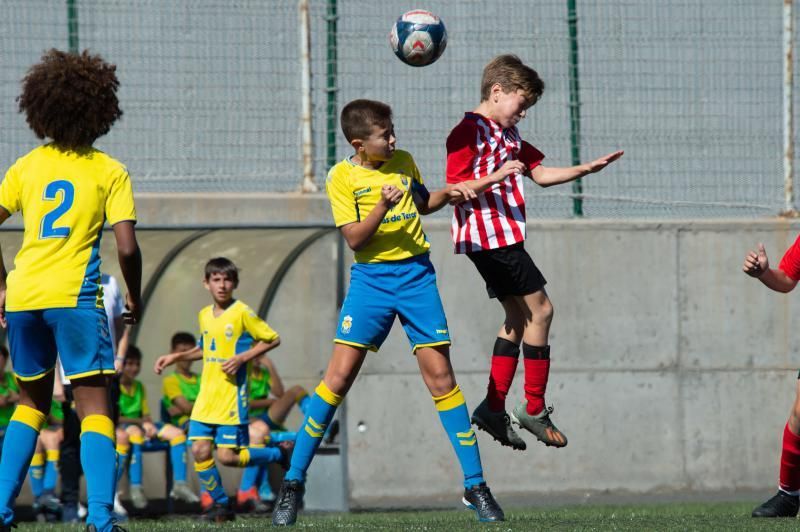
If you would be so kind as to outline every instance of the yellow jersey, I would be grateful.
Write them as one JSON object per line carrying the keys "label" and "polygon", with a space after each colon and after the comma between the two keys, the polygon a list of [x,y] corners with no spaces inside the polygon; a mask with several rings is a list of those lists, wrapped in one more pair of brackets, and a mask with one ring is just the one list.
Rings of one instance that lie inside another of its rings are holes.
{"label": "yellow jersey", "polygon": [[368,215],[381,199],[381,189],[383,185],[393,185],[405,192],[403,199],[387,213],[376,232],[363,248],[355,252],[355,262],[360,263],[372,263],[402,260],[425,253],[431,248],[422,228],[420,216],[413,198],[413,192],[424,190],[422,178],[412,157],[408,152],[396,150],[392,158],[377,169],[368,169],[354,163],[348,158],[332,167],[326,180],[326,191],[331,204],[335,225],[339,227],[355,222],[359,222]]}
{"label": "yellow jersey", "polygon": [[122,221],[136,221],[136,215],[130,178],[124,165],[93,147],[81,152],[63,151],[48,143],[33,150],[16,161],[0,184],[0,206],[11,214],[21,211],[25,230],[22,245],[15,258],[15,266],[8,276],[6,310],[19,311],[53,308],[103,308],[99,249],[104,221],[113,225]]}
{"label": "yellow jersey", "polygon": [[192,410],[191,419],[208,424],[227,425],[247,424],[249,420],[248,411],[249,397],[247,364],[241,366],[235,375],[228,375],[222,369],[222,364],[230,358],[249,349],[258,341],[269,343],[277,339],[278,335],[267,323],[260,318],[245,304],[236,300],[217,317],[214,316],[214,305],[207,306],[198,315],[201,334],[200,344],[203,350],[203,363],[199,394]]}

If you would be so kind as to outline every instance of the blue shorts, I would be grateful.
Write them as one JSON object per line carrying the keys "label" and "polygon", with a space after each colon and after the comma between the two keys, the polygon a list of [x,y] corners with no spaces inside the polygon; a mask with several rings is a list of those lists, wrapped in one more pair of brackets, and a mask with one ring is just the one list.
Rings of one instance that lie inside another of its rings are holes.
{"label": "blue shorts", "polygon": [[14,372],[20,380],[27,381],[39,379],[52,370],[55,366],[57,357],[60,357],[66,378],[75,379],[101,374],[114,374],[113,352],[106,314],[103,309],[72,308],[55,308],[42,310],[7,312],[9,349]]}
{"label": "blue shorts", "polygon": [[274,421],[269,417],[268,412],[265,412],[258,415],[254,416],[254,419],[258,419],[264,422],[268,426],[271,431],[286,431],[287,429],[283,425],[279,424]]}
{"label": "blue shorts", "polygon": [[188,439],[192,441],[197,440],[210,440],[214,442],[217,447],[238,448],[248,447],[249,443],[249,435],[248,424],[234,425],[227,425],[211,424],[198,421],[192,419],[189,423],[189,428]]}
{"label": "blue shorts", "polygon": [[446,317],[436,284],[435,271],[427,253],[400,261],[366,264],[358,263],[352,264],[350,286],[340,314],[338,327],[334,342],[377,351],[391,330],[395,317],[398,316],[414,352],[421,347],[449,345],[450,341]]}

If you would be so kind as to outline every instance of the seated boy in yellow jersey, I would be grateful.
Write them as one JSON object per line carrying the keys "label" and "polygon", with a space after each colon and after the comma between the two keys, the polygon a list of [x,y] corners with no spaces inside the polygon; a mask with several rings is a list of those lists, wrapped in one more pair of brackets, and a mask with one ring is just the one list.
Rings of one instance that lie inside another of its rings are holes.
{"label": "seated boy in yellow jersey", "polygon": [[[192,360],[182,360],[175,363],[176,371],[169,375],[165,376],[162,382],[162,409],[169,417],[172,424],[188,431],[189,419],[200,389],[200,380],[198,375],[191,370]],[[176,332],[171,339],[169,352],[174,353],[193,350],[197,346],[197,341],[192,333],[185,332]]]}
{"label": "seated boy in yellow jersey", "polygon": [[186,351],[164,355],[157,359],[154,369],[158,375],[171,364],[183,360],[203,360],[200,391],[193,408],[189,424],[189,438],[192,442],[192,451],[201,486],[211,497],[213,504],[204,509],[204,516],[211,521],[226,521],[234,518],[212,455],[213,443],[217,448],[217,458],[224,465],[238,467],[288,461],[291,444],[278,447],[263,447],[264,433],[253,439],[261,446],[249,446],[250,436],[248,429],[248,363],[281,344],[278,335],[245,304],[233,298],[233,291],[238,285],[238,269],[229,259],[221,257],[209,260],[205,267],[203,283],[215,302],[201,310],[198,317],[201,334],[200,345]]}
{"label": "seated boy in yellow jersey", "polygon": [[[134,507],[140,510],[146,508],[148,502],[143,487],[143,452],[151,450],[164,450],[164,442],[168,442],[174,482],[170,497],[190,503],[199,502],[199,498],[187,484],[186,467],[186,433],[180,428],[168,423],[153,422],[150,414],[146,391],[143,383],[136,379],[141,369],[142,353],[135,345],[129,345],[124,358],[120,380],[120,390],[119,405],[120,411],[119,424],[127,432],[131,448],[131,459],[128,471],[131,501]],[[125,468],[118,467],[117,482],[119,481]]]}
{"label": "seated boy in yellow jersey", "polygon": [[464,503],[476,510],[481,521],[500,521],[505,517],[485,483],[476,439],[463,396],[457,384],[449,358],[450,341],[446,318],[436,285],[436,277],[428,252],[430,246],[423,231],[419,215],[434,212],[452,201],[461,201],[475,196],[462,182],[432,193],[427,190],[411,155],[396,149],[391,107],[383,103],[367,100],[355,100],[344,106],[341,115],[342,131],[356,153],[330,169],[326,186],[336,225],[355,254],[348,293],[342,308],[333,353],[326,372],[309,405],[304,427],[299,431],[290,468],[285,477],[273,513],[273,525],[290,525],[295,522],[308,467],[338,406],[354,381],[369,349],[377,350],[385,339],[398,315],[416,356],[421,372],[464,473]]}
{"label": "seated boy in yellow jersey", "polygon": [[50,411],[57,354],[71,383],[81,426],[81,461],[86,474],[88,501],[87,530],[106,532],[116,529],[112,516],[116,462],[113,425],[108,397],[109,380],[114,371],[113,354],[100,284],[99,243],[105,221],[113,227],[121,270],[128,289],[126,322],[135,323],[141,310],[141,256],[134,232],[136,217],[130,176],[122,164],[92,146],[97,138],[107,133],[122,113],[118,105],[116,67],[85,51],[81,54],[50,50],[26,73],[18,103],[36,137],[53,139],[17,160],[0,185],[0,224],[16,211],[21,213],[25,230],[22,245],[15,259],[15,268],[9,275],[0,261],[0,325],[7,325],[12,364],[20,384],[20,400],[9,425],[0,468],[0,530],[11,528],[14,515],[12,508],[35,449],[37,436]]}

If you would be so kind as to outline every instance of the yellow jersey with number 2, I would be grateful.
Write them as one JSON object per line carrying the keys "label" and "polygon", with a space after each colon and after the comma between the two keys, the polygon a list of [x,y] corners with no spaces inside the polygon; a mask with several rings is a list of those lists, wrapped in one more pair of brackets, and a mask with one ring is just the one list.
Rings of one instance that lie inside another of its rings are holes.
{"label": "yellow jersey with number 2", "polygon": [[50,143],[33,150],[16,161],[0,184],[0,206],[11,214],[22,212],[24,227],[22,247],[15,257],[15,266],[8,276],[6,310],[21,311],[55,308],[103,308],[99,248],[104,221],[113,225],[122,221],[136,221],[136,215],[130,178],[124,165],[99,150],[88,148],[79,152],[60,150]]}

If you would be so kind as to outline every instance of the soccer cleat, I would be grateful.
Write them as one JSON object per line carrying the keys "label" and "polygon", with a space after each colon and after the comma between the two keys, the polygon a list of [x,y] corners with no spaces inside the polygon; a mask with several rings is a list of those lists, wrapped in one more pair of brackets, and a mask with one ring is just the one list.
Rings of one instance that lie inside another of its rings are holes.
{"label": "soccer cleat", "polygon": [[541,413],[534,415],[528,414],[526,410],[526,403],[524,400],[514,408],[510,415],[511,421],[535,435],[539,441],[543,442],[546,446],[563,447],[567,446],[567,438],[552,422],[549,416],[554,410],[552,406],[544,408]]}
{"label": "soccer cleat", "polygon": [[44,517],[45,521],[50,523],[62,521],[62,506],[60,501],[52,491],[43,493],[40,497],[38,501],[41,513]]}
{"label": "soccer cleat", "polygon": [[776,495],[771,498],[758,507],[753,510],[752,517],[796,517],[800,506],[800,497],[791,495],[779,489]]}
{"label": "soccer cleat", "polygon": [[[111,529],[110,532],[128,532],[127,529],[123,528],[123,527],[116,524],[113,524]],[[88,524],[86,527],[86,532],[98,532],[96,526],[93,524]]]}
{"label": "soccer cleat", "polygon": [[115,515],[122,518],[126,518],[128,514],[127,510],[122,503],[119,496],[119,493],[115,493],[113,505],[113,511]]}
{"label": "soccer cleat", "polygon": [[295,524],[299,507],[303,497],[305,488],[301,482],[294,480],[288,481],[284,480],[281,486],[278,497],[274,505],[272,523],[275,526],[289,526]]}
{"label": "soccer cleat", "polygon": [[79,516],[78,505],[74,503],[64,503],[62,511],[62,523],[78,523],[83,519]]}
{"label": "soccer cleat", "polygon": [[185,481],[176,481],[173,486],[172,490],[170,492],[170,497],[176,500],[179,500],[188,503],[196,503],[200,502],[200,498],[196,494]]}
{"label": "soccer cleat", "polygon": [[201,516],[204,520],[215,523],[221,523],[235,520],[236,516],[235,512],[230,507],[228,504],[215,503],[211,506],[203,511]]}
{"label": "soccer cleat", "polygon": [[465,489],[464,495],[462,501],[468,508],[475,511],[480,522],[493,522],[504,521],[504,513],[494,498],[489,488],[484,482]]}
{"label": "soccer cleat", "polygon": [[130,488],[130,497],[132,505],[138,510],[142,510],[146,508],[148,503],[147,498],[144,493],[143,487],[139,485],[131,485]]}
{"label": "soccer cleat", "polygon": [[485,398],[472,413],[471,422],[480,429],[486,432],[502,445],[511,447],[517,450],[526,450],[526,443],[514,430],[511,425],[509,416],[504,410],[495,412],[490,409]]}
{"label": "soccer cleat", "polygon": [[214,504],[214,501],[210,494],[206,491],[202,491],[200,497],[201,511],[205,512],[208,509]]}
{"label": "soccer cleat", "polygon": [[77,504],[77,515],[80,520],[82,520],[86,518],[88,514],[88,510],[86,506],[84,505],[79,501]]}

